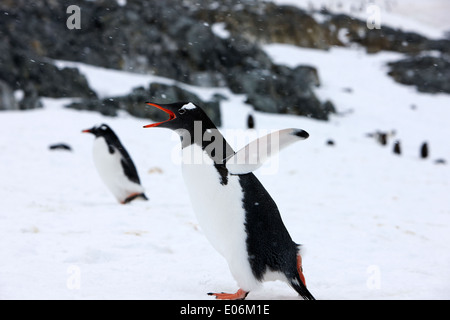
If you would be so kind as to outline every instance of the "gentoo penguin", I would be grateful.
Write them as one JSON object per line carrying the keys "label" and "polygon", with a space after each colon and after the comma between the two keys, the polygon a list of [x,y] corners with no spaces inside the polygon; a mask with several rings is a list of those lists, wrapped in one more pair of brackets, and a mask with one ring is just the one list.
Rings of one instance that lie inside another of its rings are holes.
{"label": "gentoo penguin", "polygon": [[377,139],[380,144],[384,146],[387,144],[388,134],[386,132],[382,132],[380,131],[378,132],[377,133]]}
{"label": "gentoo penguin", "polygon": [[293,242],[282,220],[276,204],[264,187],[252,172],[263,164],[264,160],[286,146],[296,141],[305,139],[310,135],[301,129],[285,129],[257,139],[235,153],[213,123],[201,108],[192,103],[181,102],[170,104],[157,104],[148,102],[147,104],[162,110],[169,115],[169,120],[151,124],[144,127],[160,127],[172,129],[180,135],[182,150],[182,172],[197,219],[205,235],[212,245],[226,260],[230,270],[239,287],[236,293],[208,293],[219,299],[245,299],[249,292],[258,288],[262,282],[272,280],[284,280],[305,299],[315,299],[306,287],[299,245]]}
{"label": "gentoo penguin", "polygon": [[401,150],[400,141],[397,140],[394,144],[393,153],[396,154],[401,155]]}
{"label": "gentoo penguin", "polygon": [[420,158],[425,159],[428,157],[429,153],[428,145],[427,142],[425,142],[421,145],[420,152]]}
{"label": "gentoo penguin", "polygon": [[144,193],[144,188],[141,186],[139,177],[133,161],[115,133],[106,123],[101,125],[90,129],[83,130],[82,133],[91,133],[95,135],[95,139],[93,149],[93,156],[95,165],[100,176],[103,181],[116,198],[122,205],[130,202],[135,199],[149,200]]}
{"label": "gentoo penguin", "polygon": [[388,143],[388,138],[392,137],[396,135],[396,131],[395,130],[391,130],[391,132],[387,132],[378,130],[376,132],[372,133],[367,133],[366,136],[370,137],[375,138],[377,142],[381,144],[382,146],[386,146]]}
{"label": "gentoo penguin", "polygon": [[255,127],[255,121],[253,116],[251,115],[253,114],[249,114],[247,118],[247,128],[250,129],[254,129]]}

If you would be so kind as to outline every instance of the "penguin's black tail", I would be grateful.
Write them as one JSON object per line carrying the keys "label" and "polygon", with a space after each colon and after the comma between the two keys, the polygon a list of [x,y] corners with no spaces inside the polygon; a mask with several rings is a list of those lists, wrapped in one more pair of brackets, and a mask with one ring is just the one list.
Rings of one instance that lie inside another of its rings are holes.
{"label": "penguin's black tail", "polygon": [[141,194],[140,195],[141,199],[147,201],[149,200],[147,196],[143,193]]}
{"label": "penguin's black tail", "polygon": [[291,287],[305,300],[315,300],[314,296],[311,294],[303,282],[299,274],[295,272],[295,276],[289,279]]}
{"label": "penguin's black tail", "polygon": [[301,295],[304,300],[316,300],[313,296],[309,291],[306,286],[306,283],[305,278],[303,274],[302,259],[300,252],[300,246],[298,246],[298,250],[296,259],[297,259],[296,263],[296,267],[295,272],[293,269],[289,277],[288,278],[291,285],[293,289],[297,291],[299,295]]}

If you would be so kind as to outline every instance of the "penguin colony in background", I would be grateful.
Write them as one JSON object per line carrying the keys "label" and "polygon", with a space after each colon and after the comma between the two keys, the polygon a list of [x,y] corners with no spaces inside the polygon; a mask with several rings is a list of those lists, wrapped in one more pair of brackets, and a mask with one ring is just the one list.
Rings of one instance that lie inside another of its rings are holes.
{"label": "penguin colony in background", "polygon": [[[367,133],[366,136],[373,138],[382,146],[387,146],[389,138],[395,136],[396,132],[393,130],[390,132],[379,131],[379,130],[373,133]],[[420,146],[418,155],[420,159],[427,159],[429,156],[429,144],[425,141]],[[392,150],[394,154],[398,155],[402,154],[401,142],[397,139],[394,143]],[[437,159],[433,162],[436,164],[444,164],[447,162],[443,159]]]}
{"label": "penguin colony in background", "polygon": [[[251,154],[270,150],[274,153],[290,144],[308,138],[308,133],[299,129],[285,129],[256,140],[237,152],[234,151],[201,108],[192,103],[164,104],[146,103],[165,112],[170,116],[168,120],[144,126],[147,128],[154,127],[168,128],[178,133],[181,139],[182,155],[182,172],[194,211],[205,235],[213,247],[226,259],[231,273],[239,287],[236,293],[208,293],[218,299],[245,299],[248,293],[258,288],[263,281],[278,280],[285,281],[305,299],[315,299],[306,287],[299,245],[292,240],[282,220],[276,204],[264,187],[252,172],[262,165],[264,158],[262,154]],[[220,147],[213,150],[210,146],[212,140],[202,137],[213,134],[214,144]],[[270,144],[278,142],[280,147],[270,149]],[[251,159],[255,156],[258,161],[237,161],[241,159]],[[193,162],[192,159],[202,160]]]}
{"label": "penguin colony in background", "polygon": [[95,137],[93,151],[94,162],[100,177],[107,187],[121,204],[126,204],[136,199],[149,200],[144,193],[144,189],[141,185],[139,177],[135,166],[129,154],[112,129],[105,124],[81,131],[84,133],[92,133]]}

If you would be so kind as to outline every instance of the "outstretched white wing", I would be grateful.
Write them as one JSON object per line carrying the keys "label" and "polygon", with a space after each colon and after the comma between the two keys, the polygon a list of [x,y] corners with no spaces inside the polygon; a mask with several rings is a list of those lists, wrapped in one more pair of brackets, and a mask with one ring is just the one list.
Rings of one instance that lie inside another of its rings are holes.
{"label": "outstretched white wing", "polygon": [[228,170],[231,174],[244,174],[252,172],[262,166],[267,159],[275,155],[282,149],[298,141],[304,140],[310,136],[305,130],[291,128],[277,131],[274,132],[259,138],[251,142],[227,159],[225,163]]}

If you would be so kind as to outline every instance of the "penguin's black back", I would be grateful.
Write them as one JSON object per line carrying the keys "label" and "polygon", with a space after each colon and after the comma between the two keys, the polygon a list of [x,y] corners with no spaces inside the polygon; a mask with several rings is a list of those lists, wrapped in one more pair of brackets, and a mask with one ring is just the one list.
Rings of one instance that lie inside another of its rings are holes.
{"label": "penguin's black back", "polygon": [[251,267],[255,276],[258,280],[262,280],[267,267],[273,271],[279,271],[283,273],[295,272],[295,268],[298,251],[298,245],[293,242],[285,226],[282,221],[279,211],[274,201],[253,173],[244,174],[239,176],[239,181],[244,193],[243,206],[246,213],[245,227],[247,234],[247,247]]}
{"label": "penguin's black back", "polygon": [[293,288],[306,300],[313,300],[315,299],[303,283],[297,268],[297,258],[299,254],[299,245],[293,242],[282,220],[278,209],[274,201],[253,173],[249,173],[244,175],[239,175],[239,182],[244,192],[243,207],[246,213],[245,222],[245,227],[247,235],[246,244],[249,257],[249,261],[253,274],[257,280],[263,280],[266,271],[271,271],[283,273],[286,277]]}
{"label": "penguin's black back", "polygon": [[130,181],[140,184],[140,180],[138,175],[137,170],[129,154],[114,131],[106,124],[102,124],[100,127],[106,127],[106,130],[101,130],[98,135],[103,137],[107,143],[109,152],[112,154],[117,150],[122,156],[121,163],[124,173]]}

